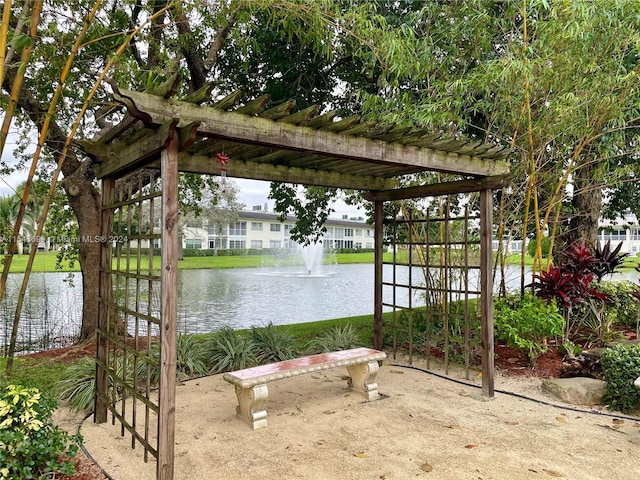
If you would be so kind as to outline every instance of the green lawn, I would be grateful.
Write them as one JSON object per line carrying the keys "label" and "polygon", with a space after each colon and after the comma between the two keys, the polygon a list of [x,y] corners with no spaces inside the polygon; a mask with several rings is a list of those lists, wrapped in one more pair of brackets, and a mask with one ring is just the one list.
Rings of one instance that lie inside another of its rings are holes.
{"label": "green lawn", "polygon": [[[179,269],[236,268],[244,268],[268,266],[273,264],[273,255],[248,255],[246,256],[219,256],[197,257],[186,257],[179,262]],[[72,269],[67,263],[60,268],[56,266],[56,252],[39,252],[35,257],[32,272],[79,271],[79,266],[77,262]],[[374,263],[374,253],[345,253],[335,255],[338,264],[363,263]],[[16,273],[24,272],[27,264],[28,254],[19,255],[14,254],[9,272]],[[160,256],[155,256],[154,265],[157,270],[160,266]],[[146,259],[143,259],[143,264],[146,268]]]}
{"label": "green lawn", "polygon": [[[273,265],[274,259],[272,255],[248,255],[244,256],[218,256],[196,257],[186,257],[179,262],[179,269],[185,270],[189,269],[228,268],[244,268],[261,267]],[[72,269],[66,262],[60,269],[56,265],[56,252],[39,252],[34,259],[33,272],[59,272],[80,271],[77,262]],[[371,251],[363,253],[339,253],[334,256],[338,264],[374,263],[374,255]],[[25,272],[28,254],[19,255],[15,254],[11,264],[10,272],[15,273]],[[640,258],[634,256],[625,258],[623,269],[631,269],[637,266]],[[519,254],[510,254],[506,260],[507,264],[516,265],[520,264],[521,258]],[[526,254],[524,263],[529,266],[533,264],[533,258]],[[384,253],[384,261],[392,262],[392,253]],[[155,270],[160,267],[160,257],[156,256],[154,261]],[[401,251],[397,256],[397,260],[401,263],[406,256]],[[143,269],[147,264],[143,258]]]}

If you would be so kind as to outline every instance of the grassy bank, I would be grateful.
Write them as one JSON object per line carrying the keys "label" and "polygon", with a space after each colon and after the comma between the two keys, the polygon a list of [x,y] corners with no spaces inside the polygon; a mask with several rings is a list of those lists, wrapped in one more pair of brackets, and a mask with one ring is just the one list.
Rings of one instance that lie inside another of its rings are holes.
{"label": "grassy bank", "polygon": [[[274,255],[246,255],[244,256],[222,256],[186,257],[179,262],[179,269],[183,270],[196,269],[258,268],[274,265]],[[77,263],[72,267],[66,263],[59,268],[56,264],[56,252],[40,252],[36,255],[33,267],[33,272],[79,272],[79,267]],[[331,256],[331,261],[335,260],[339,264],[374,263],[374,252],[365,252],[363,253],[340,253]],[[10,273],[24,273],[29,255],[22,255],[14,255],[10,269]],[[640,261],[639,257],[626,257],[622,269],[633,269]],[[506,261],[507,265],[520,265],[521,259],[520,254],[512,254],[507,256]],[[533,266],[533,258],[526,254],[525,259],[525,266]],[[384,261],[391,262],[394,256],[390,253],[384,253]],[[399,252],[396,259],[401,263],[407,252]],[[155,258],[154,266],[157,270],[160,266],[160,256]],[[295,256],[291,256],[290,260],[293,265]],[[287,261],[278,260],[286,265]],[[142,268],[146,267],[146,262]]]}
{"label": "grassy bank", "polygon": [[[6,358],[0,358],[0,386],[9,383],[18,384],[29,387],[36,387],[43,391],[53,392],[57,383],[64,378],[65,372],[69,366],[79,361],[76,355],[48,355],[46,356],[19,356],[15,358],[12,375],[8,378],[5,372]],[[373,347],[373,314],[354,317],[342,318],[296,324],[276,326],[277,330],[285,330],[293,337],[300,351],[303,352],[310,341],[336,326],[343,326],[348,323],[353,327],[361,341],[362,346]],[[215,333],[194,335],[198,340],[205,341]],[[87,350],[85,355],[95,355]],[[390,316],[388,321],[384,323],[390,323]]]}
{"label": "grassy bank", "polygon": [[[218,269],[235,268],[255,268],[273,265],[274,259],[272,255],[248,255],[244,256],[219,256],[197,257],[186,257],[178,263],[181,270],[195,269],[205,269],[214,268]],[[79,267],[77,263],[71,268],[66,262],[60,269],[56,264],[57,260],[56,252],[39,252],[35,258],[32,272],[79,272]],[[371,252],[363,253],[342,253],[334,255],[338,264],[369,263],[373,263],[375,255]],[[26,269],[28,254],[13,256],[10,273],[23,273]],[[160,258],[156,257],[154,264],[156,268],[160,268]],[[392,260],[390,255],[387,260]]]}

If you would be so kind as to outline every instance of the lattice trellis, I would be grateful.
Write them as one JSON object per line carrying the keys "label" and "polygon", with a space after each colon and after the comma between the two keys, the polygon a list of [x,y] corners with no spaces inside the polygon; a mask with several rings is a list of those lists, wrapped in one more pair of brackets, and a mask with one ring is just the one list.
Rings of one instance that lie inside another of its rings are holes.
{"label": "lattice trellis", "polygon": [[392,260],[385,263],[383,274],[383,305],[392,309],[393,350],[395,355],[399,349],[407,350],[411,364],[416,353],[423,355],[429,368],[434,355],[443,361],[445,373],[449,374],[450,356],[455,356],[456,364],[463,360],[467,379],[475,354],[480,348],[480,312],[478,302],[480,296],[479,229],[479,215],[471,215],[469,205],[465,207],[462,216],[451,216],[451,197],[437,197],[437,216],[431,216],[428,209],[424,214],[404,209],[386,223],[387,241],[395,248]]}
{"label": "lattice trellis", "polygon": [[98,331],[98,363],[107,383],[106,396],[98,387],[96,401],[104,404],[111,415],[112,422],[119,421],[122,435],[130,433],[132,448],[138,443],[144,448],[144,460],[148,460],[149,453],[157,459],[158,453],[157,441],[159,402],[156,388],[160,366],[158,341],[160,326],[160,257],[156,252],[161,236],[160,224],[161,182],[156,172],[142,170],[137,181],[117,182],[108,179],[103,182],[103,235],[105,239],[101,275],[101,319]]}
{"label": "lattice trellis", "polygon": [[[102,233],[106,239],[101,259],[98,358],[96,377],[95,423],[107,422],[109,410],[113,419],[123,422],[122,432],[132,434],[132,445],[143,443],[146,452],[157,457],[157,479],[173,480],[175,433],[175,389],[177,322],[178,222],[178,171],[217,176],[223,171],[215,155],[223,151],[233,159],[224,170],[232,177],[359,190],[374,206],[375,244],[374,343],[379,349],[383,346],[382,258],[384,202],[480,191],[480,266],[482,337],[483,394],[493,396],[493,335],[490,268],[491,252],[492,190],[508,184],[508,150],[498,145],[483,145],[456,139],[443,139],[428,132],[397,126],[360,123],[358,116],[337,120],[334,112],[316,116],[316,106],[293,113],[294,100],[268,108],[268,96],[260,97],[237,108],[241,95],[236,92],[216,101],[209,98],[210,88],[203,88],[186,100],[167,99],[165,89],[161,95],[115,89],[114,98],[127,110],[123,117],[115,106],[116,123],[92,140],[77,143],[92,160],[95,174],[102,182]],[[404,175],[434,171],[450,174],[459,179],[443,183],[402,187],[397,180]],[[139,180],[138,186],[116,194],[116,181],[142,173],[144,167],[160,170],[162,182]],[[159,398],[151,391],[151,372],[159,365]],[[157,268],[154,252],[144,248],[159,240],[162,248]],[[150,345],[157,332],[160,338],[160,361]],[[157,415],[157,447],[153,446],[153,417]],[[176,74],[170,91],[177,93],[180,80]],[[156,204],[163,206],[161,216],[155,217]]]}

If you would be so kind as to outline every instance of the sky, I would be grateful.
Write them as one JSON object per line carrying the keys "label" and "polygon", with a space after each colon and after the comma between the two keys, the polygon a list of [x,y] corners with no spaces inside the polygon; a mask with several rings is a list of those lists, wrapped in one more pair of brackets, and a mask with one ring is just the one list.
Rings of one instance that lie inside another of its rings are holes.
{"label": "sky", "polygon": [[[274,204],[273,200],[268,200],[269,188],[269,182],[243,179],[236,179],[230,178],[239,188],[238,200],[246,205],[246,210],[251,210],[253,206],[260,205],[262,208],[266,202],[269,212],[273,212]],[[11,175],[0,177],[0,196],[7,196],[13,193],[12,187],[14,188],[21,182],[26,180],[27,171],[21,171]],[[348,205],[341,201],[337,201],[334,206],[335,212],[331,214],[330,218],[342,218],[345,214],[349,218],[366,216],[364,211]]]}
{"label": "sky", "polygon": [[[274,202],[267,199],[269,192],[269,182],[243,179],[232,179],[239,188],[239,198],[240,202],[245,203],[247,210],[251,210],[253,206],[258,205],[262,207],[267,203],[269,212],[273,212]],[[348,205],[341,201],[337,201],[333,206],[335,212],[330,215],[331,218],[341,218],[346,214],[348,218],[357,217],[366,218],[364,210]]]}
{"label": "sky", "polygon": [[[273,200],[268,200],[269,188],[269,182],[243,179],[229,178],[229,180],[234,182],[239,188],[238,200],[246,205],[246,210],[252,210],[253,206],[260,205],[262,208],[266,202],[269,212],[273,212],[274,204]],[[7,196],[13,194],[15,189],[18,184],[26,180],[30,162],[26,169],[7,175],[0,176],[0,196]],[[350,206],[341,201],[337,201],[333,206],[336,211],[329,216],[332,218],[342,218],[344,214],[349,218],[358,217],[366,218],[365,210]],[[12,152],[15,147],[14,139],[10,133],[7,141],[2,159],[10,166],[16,165],[16,161]]]}

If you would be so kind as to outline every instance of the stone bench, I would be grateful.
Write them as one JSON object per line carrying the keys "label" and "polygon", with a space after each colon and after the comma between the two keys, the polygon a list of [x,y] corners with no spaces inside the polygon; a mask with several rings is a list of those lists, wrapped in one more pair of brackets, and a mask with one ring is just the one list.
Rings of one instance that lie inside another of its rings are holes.
{"label": "stone bench", "polygon": [[237,412],[241,419],[247,423],[255,430],[267,426],[265,405],[268,398],[267,383],[273,381],[328,369],[346,367],[350,376],[349,385],[353,390],[361,394],[368,400],[372,400],[378,397],[377,385],[375,380],[379,367],[378,361],[384,360],[387,356],[384,352],[367,348],[357,348],[348,350],[312,355],[254,367],[223,374],[223,379],[234,385],[238,401]]}

